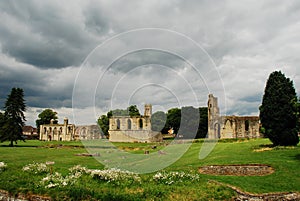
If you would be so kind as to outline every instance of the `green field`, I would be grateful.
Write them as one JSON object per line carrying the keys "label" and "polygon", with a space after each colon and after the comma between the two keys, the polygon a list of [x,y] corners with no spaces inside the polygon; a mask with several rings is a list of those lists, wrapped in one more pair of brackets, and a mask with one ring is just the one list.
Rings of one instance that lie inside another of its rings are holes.
{"label": "green field", "polygon": [[[300,176],[299,172],[300,162],[300,146],[294,147],[278,147],[270,148],[270,141],[267,139],[260,139],[256,140],[234,141],[220,141],[209,155],[205,159],[199,160],[199,151],[203,143],[202,141],[194,142],[187,152],[178,160],[164,170],[166,173],[175,171],[189,173],[194,175],[198,175],[197,171],[200,166],[209,165],[234,164],[265,164],[270,165],[276,170],[273,174],[265,176],[216,176],[199,174],[199,179],[196,181],[190,181],[184,178],[182,182],[175,182],[169,185],[162,182],[157,182],[153,180],[154,173],[144,174],[140,175],[141,183],[123,181],[119,183],[101,181],[88,175],[83,175],[74,183],[63,187],[45,188],[39,185],[41,180],[47,173],[36,174],[22,171],[22,167],[31,163],[44,163],[47,161],[52,161],[56,162],[51,166],[51,173],[58,172],[63,175],[67,175],[69,171],[68,169],[76,165],[84,166],[90,169],[102,169],[105,167],[92,157],[84,156],[76,156],[76,154],[87,153],[81,142],[48,142],[34,141],[18,142],[18,145],[14,147],[7,147],[8,142],[0,144],[0,161],[6,162],[7,166],[5,170],[0,172],[0,189],[6,190],[14,194],[20,193],[27,194],[38,194],[52,197],[55,200],[173,200],[224,200],[232,198],[236,194],[231,189],[226,187],[215,184],[208,181],[213,180],[238,187],[243,190],[254,193],[281,192],[300,192]],[[114,143],[119,149],[143,155],[145,150],[150,150],[151,153],[164,148],[170,141],[166,141],[168,142],[155,144],[129,143]],[[177,144],[169,145],[176,149]],[[153,145],[158,148],[152,149]]]}

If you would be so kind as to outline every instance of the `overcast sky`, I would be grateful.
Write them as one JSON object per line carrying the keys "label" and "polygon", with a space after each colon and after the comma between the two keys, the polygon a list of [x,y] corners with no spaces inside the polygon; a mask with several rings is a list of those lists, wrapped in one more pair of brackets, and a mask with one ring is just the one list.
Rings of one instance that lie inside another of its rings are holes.
{"label": "overcast sky", "polygon": [[4,107],[4,103],[12,87],[20,87],[24,89],[27,108],[27,124],[34,125],[38,115],[44,108],[50,108],[58,112],[60,123],[64,117],[68,117],[73,124],[91,124],[96,122],[97,117],[111,109],[124,108],[131,104],[136,104],[142,113],[144,103],[152,103],[154,111],[161,110],[166,111],[171,108],[191,105],[195,107],[206,106],[208,93],[212,93],[218,97],[222,113],[229,115],[258,115],[266,81],[270,73],[280,69],[285,75],[293,80],[298,96],[300,87],[300,1],[296,0],[281,1],[277,0],[262,1],[258,0],[239,1],[233,0],[218,1],[204,0],[185,1],[173,0],[166,1],[156,0],[121,1],[77,0],[67,1],[45,0],[3,1],[0,5],[0,107]]}

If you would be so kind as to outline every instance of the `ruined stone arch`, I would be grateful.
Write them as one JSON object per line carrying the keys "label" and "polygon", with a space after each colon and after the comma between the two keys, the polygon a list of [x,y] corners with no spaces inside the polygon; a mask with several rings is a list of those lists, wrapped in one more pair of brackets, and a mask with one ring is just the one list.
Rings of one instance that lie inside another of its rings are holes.
{"label": "ruined stone arch", "polygon": [[215,140],[216,138],[220,138],[221,136],[221,127],[219,122],[216,122],[214,125],[214,136]]}
{"label": "ruined stone arch", "polygon": [[117,129],[120,129],[120,123],[121,125],[120,120],[121,119],[117,119],[116,121],[117,127]]}
{"label": "ruined stone arch", "polygon": [[131,119],[128,119],[127,122],[127,126],[128,130],[131,130],[132,128],[132,124]]}
{"label": "ruined stone arch", "polygon": [[80,137],[83,139],[85,139],[87,135],[87,131],[85,127],[84,127],[80,129]]}
{"label": "ruined stone arch", "polygon": [[235,123],[234,120],[230,119],[226,119],[224,123],[224,128],[222,129],[229,128],[227,127],[233,128],[233,124]]}
{"label": "ruined stone arch", "polygon": [[245,131],[249,131],[250,126],[250,122],[247,118],[247,120],[245,120],[244,124],[245,122]]}
{"label": "ruined stone arch", "polygon": [[143,119],[139,119],[139,128],[142,129],[143,129]]}

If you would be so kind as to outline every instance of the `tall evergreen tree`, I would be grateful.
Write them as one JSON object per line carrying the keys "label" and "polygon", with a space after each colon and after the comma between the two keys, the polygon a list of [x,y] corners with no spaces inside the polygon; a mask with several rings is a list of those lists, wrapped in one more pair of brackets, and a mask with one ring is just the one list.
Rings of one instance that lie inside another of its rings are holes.
{"label": "tall evergreen tree", "polygon": [[23,89],[19,88],[12,88],[11,92],[8,96],[6,101],[5,104],[4,122],[2,123],[0,140],[1,142],[6,141],[10,141],[10,146],[13,146],[13,142],[17,143],[17,140],[24,140],[22,137],[22,128],[25,124],[24,122],[26,121],[24,113],[26,109],[26,107],[24,99],[24,94]]}
{"label": "tall evergreen tree", "polygon": [[262,103],[260,107],[260,118],[262,126],[265,136],[271,140],[275,146],[280,145],[297,145],[299,141],[298,132],[297,134],[298,120],[298,103],[296,94],[294,86],[292,81],[288,78],[280,71],[276,71],[271,73],[267,81],[263,98]]}

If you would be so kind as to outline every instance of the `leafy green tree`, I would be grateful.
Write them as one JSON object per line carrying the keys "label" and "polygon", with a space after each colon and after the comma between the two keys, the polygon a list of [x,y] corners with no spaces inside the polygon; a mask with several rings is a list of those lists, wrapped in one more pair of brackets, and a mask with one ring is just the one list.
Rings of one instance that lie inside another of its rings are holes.
{"label": "leafy green tree", "polygon": [[177,108],[172,108],[168,110],[167,114],[166,129],[173,128],[174,132],[175,133],[177,134],[180,127],[181,115],[181,109]]}
{"label": "leafy green tree", "polygon": [[110,114],[114,116],[128,116],[132,117],[136,116],[140,116],[139,110],[138,109],[136,105],[132,105],[130,106],[126,109],[117,109],[109,111],[111,112]]}
{"label": "leafy green tree", "polygon": [[178,134],[182,135],[184,139],[193,139],[196,137],[198,130],[200,120],[199,109],[191,106],[186,106],[188,107],[182,107],[181,110],[181,117],[180,128],[178,132]]}
{"label": "leafy green tree", "polygon": [[138,109],[136,105],[132,105],[127,108],[130,118],[131,117],[140,116],[139,110]]}
{"label": "leafy green tree", "polygon": [[51,109],[47,109],[43,110],[38,116],[38,120],[37,118],[36,123],[38,134],[39,132],[40,125],[46,124],[50,124],[50,122],[52,119],[56,122],[53,123],[57,123],[57,118],[58,120],[57,113],[58,112],[56,112]]}
{"label": "leafy green tree", "polygon": [[152,113],[151,120],[151,127],[153,131],[159,131],[157,132],[167,133],[166,129],[163,128],[165,128],[166,120],[167,119],[166,114],[162,111],[158,111],[153,114]]}
{"label": "leafy green tree", "polygon": [[127,110],[121,109],[116,109],[111,111],[112,113],[111,112],[112,116],[128,116],[129,115]]}
{"label": "leafy green tree", "polygon": [[206,107],[200,107],[199,110],[200,116],[200,120],[198,129],[197,133],[196,138],[205,138],[207,134],[208,130],[208,108]]}
{"label": "leafy green tree", "polygon": [[6,101],[4,109],[5,111],[4,116],[2,113],[1,116],[1,130],[0,141],[2,142],[6,141],[10,141],[10,145],[8,146],[13,146],[13,142],[17,143],[17,140],[25,140],[22,136],[22,128],[25,124],[24,122],[26,121],[24,113],[26,109],[26,107],[24,97],[24,93],[23,89],[19,88],[12,88],[11,92],[8,96]]}
{"label": "leafy green tree", "polygon": [[276,71],[271,73],[267,81],[263,98],[262,103],[260,107],[260,118],[263,129],[265,136],[271,140],[275,146],[280,145],[286,146],[287,145],[297,145],[299,141],[298,132],[298,121],[299,117],[298,112],[298,103],[296,94],[295,89],[291,80],[284,75],[281,71]]}
{"label": "leafy green tree", "polygon": [[104,135],[108,136],[109,124],[109,115],[111,118],[111,111],[106,114],[108,115],[101,115],[101,117],[99,117],[97,123],[98,121],[98,124],[102,131]]}

